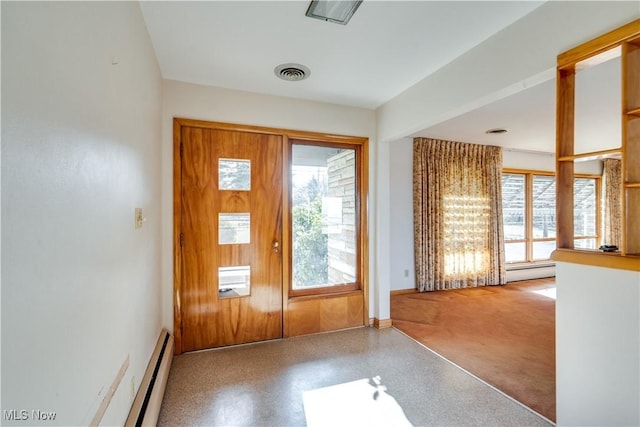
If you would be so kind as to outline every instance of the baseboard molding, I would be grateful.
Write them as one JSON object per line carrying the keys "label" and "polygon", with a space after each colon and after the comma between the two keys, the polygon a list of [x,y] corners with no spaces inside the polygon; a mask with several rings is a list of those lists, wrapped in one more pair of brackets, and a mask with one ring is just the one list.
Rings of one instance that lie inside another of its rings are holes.
{"label": "baseboard molding", "polygon": [[155,348],[148,365],[124,427],[135,426],[156,426],[168,378],[174,350],[174,340],[167,330],[163,329],[159,337]]}
{"label": "baseboard molding", "polygon": [[393,296],[406,294],[418,292],[416,288],[408,288],[410,289],[406,289],[394,290],[390,291],[390,295]]}
{"label": "baseboard molding", "polygon": [[377,318],[374,318],[373,326],[378,329],[390,328],[392,325],[392,320],[390,319],[383,319],[381,320]]}

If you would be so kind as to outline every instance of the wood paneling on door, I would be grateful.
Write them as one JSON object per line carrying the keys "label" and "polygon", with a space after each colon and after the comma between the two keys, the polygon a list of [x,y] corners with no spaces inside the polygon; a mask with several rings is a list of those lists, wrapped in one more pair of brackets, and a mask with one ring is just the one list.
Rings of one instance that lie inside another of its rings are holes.
{"label": "wood paneling on door", "polygon": [[289,336],[296,336],[361,326],[364,324],[363,295],[360,290],[348,296],[312,297],[308,299],[294,299],[289,301],[287,309],[289,326],[288,330]]}
{"label": "wood paneling on door", "polygon": [[[282,167],[282,140],[280,136],[192,127],[181,127],[182,148],[181,177],[182,221],[182,260],[181,315],[182,351],[186,351],[279,338],[282,334],[282,281],[281,252],[273,245],[281,243]],[[250,189],[238,191],[219,188],[219,159],[248,161],[250,165]],[[236,244],[220,243],[219,217],[221,213],[249,214],[249,242]],[[247,296],[228,296],[236,294],[232,288],[220,290],[219,268],[248,266],[250,270],[250,290]]]}

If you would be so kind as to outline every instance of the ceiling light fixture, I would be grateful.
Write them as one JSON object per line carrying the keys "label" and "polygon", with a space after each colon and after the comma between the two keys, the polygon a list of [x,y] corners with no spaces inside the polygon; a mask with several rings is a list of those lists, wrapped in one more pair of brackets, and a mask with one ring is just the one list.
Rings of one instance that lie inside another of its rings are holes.
{"label": "ceiling light fixture", "polygon": [[484,132],[487,134],[502,134],[507,132],[507,130],[502,128],[493,128],[495,129],[490,129]]}
{"label": "ceiling light fixture", "polygon": [[309,77],[310,73],[309,68],[303,65],[294,63],[285,63],[287,64],[282,64],[275,67],[274,72],[275,75],[280,78],[287,81],[300,81],[305,79]]}
{"label": "ceiling light fixture", "polygon": [[362,2],[362,0],[354,1],[346,1],[312,0],[306,12],[305,16],[343,25],[346,25],[354,14]]}

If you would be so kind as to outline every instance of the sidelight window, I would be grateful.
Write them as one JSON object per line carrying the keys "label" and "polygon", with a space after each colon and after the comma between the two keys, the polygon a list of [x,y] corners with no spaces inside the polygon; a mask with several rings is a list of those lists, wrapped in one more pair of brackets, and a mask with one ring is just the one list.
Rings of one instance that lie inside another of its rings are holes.
{"label": "sidelight window", "polygon": [[358,147],[339,145],[315,145],[307,143],[293,143],[291,147],[291,189],[292,281],[291,290],[294,295],[340,291],[359,288],[359,214],[358,182],[359,152]]}

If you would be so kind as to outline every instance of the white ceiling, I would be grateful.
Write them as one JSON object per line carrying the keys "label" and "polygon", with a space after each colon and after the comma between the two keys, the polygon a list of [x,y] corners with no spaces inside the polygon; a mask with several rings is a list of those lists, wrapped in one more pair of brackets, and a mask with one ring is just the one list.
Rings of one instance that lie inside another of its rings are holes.
{"label": "white ceiling", "polygon": [[[438,124],[415,135],[441,139],[449,139],[465,142],[494,145],[525,151],[555,153],[555,124],[556,80],[552,79],[450,120]],[[621,124],[620,117],[621,95],[620,56],[579,72],[576,77],[575,122],[575,145],[576,153],[594,152],[619,147],[621,140]],[[509,131],[504,134],[486,134],[487,129],[503,128]]]}
{"label": "white ceiling", "polygon": [[[141,8],[164,78],[219,87],[374,109],[385,103],[430,74],[543,4],[543,1],[364,1],[347,26],[305,17],[309,1],[299,1],[141,1]],[[423,131],[421,135],[467,142],[488,143],[516,149],[554,152],[555,82],[548,82]],[[300,63],[310,68],[311,76],[303,81],[289,82],[278,79],[272,70],[281,63]],[[508,134],[488,136],[484,131],[495,126],[509,129]]]}

